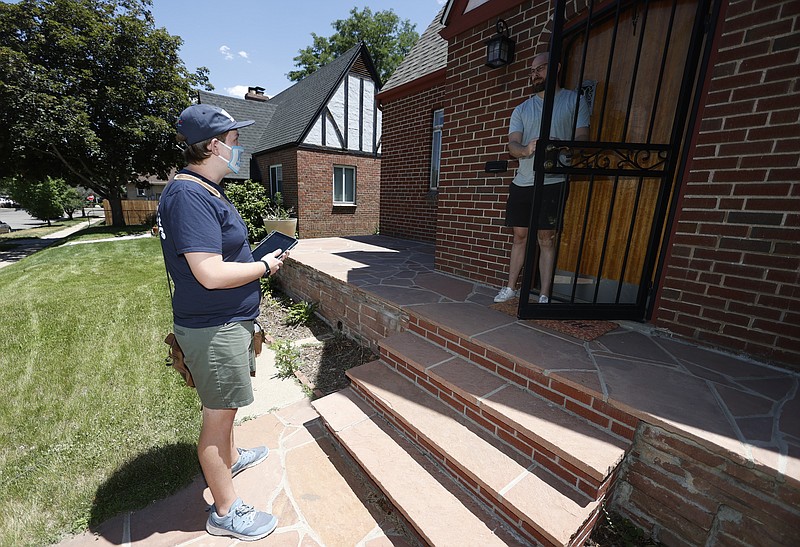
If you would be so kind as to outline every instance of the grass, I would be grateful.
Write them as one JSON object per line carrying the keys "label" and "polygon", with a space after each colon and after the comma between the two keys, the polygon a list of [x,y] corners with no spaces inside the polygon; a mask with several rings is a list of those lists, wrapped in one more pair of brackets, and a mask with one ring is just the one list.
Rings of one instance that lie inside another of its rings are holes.
{"label": "grass", "polygon": [[179,489],[200,472],[194,449],[200,421],[199,403],[193,390],[183,387],[179,375],[163,365],[167,347],[162,340],[171,327],[171,314],[161,253],[156,237],[47,248],[0,270],[0,368],[3,372],[0,394],[0,545],[39,545],[51,543],[126,510],[142,507]]}

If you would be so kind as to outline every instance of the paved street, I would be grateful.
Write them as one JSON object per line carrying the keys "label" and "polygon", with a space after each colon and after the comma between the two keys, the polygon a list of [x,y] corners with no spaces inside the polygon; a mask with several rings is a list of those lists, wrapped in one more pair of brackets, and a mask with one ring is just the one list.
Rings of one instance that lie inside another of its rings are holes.
{"label": "paved street", "polygon": [[[88,218],[86,224],[82,223],[61,230],[40,238],[22,239],[17,239],[13,240],[13,245],[9,245],[8,248],[0,247],[0,268],[7,266],[35,252],[40,250],[73,233],[87,227],[87,225],[94,224],[101,221],[101,218],[96,218],[93,216]],[[26,227],[31,228],[43,225],[43,223],[28,216],[31,221],[37,223]],[[17,222],[26,223],[24,218],[19,217]],[[13,224],[12,228],[17,229]],[[0,220],[4,220],[1,216]]]}
{"label": "paved street", "polygon": [[[46,222],[42,221],[31,216],[24,210],[4,207],[0,207],[0,221],[4,222],[10,225],[13,231],[34,228],[46,225]],[[87,215],[93,218],[98,217],[103,217],[104,213],[101,207],[89,208],[85,209]],[[81,211],[76,211],[74,218],[78,220],[81,216]]]}
{"label": "paved street", "polygon": [[28,213],[22,209],[16,209],[12,208],[0,207],[0,221],[4,222],[10,225],[12,230],[19,230],[33,228],[46,224],[45,223],[28,215]]}

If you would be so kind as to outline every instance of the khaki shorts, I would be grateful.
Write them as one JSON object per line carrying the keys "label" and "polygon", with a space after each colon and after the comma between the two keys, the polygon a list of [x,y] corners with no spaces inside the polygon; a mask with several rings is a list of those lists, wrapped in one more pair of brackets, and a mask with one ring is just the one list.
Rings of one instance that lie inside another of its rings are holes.
{"label": "khaki shorts", "polygon": [[243,321],[205,328],[188,328],[174,325],[174,332],[185,356],[185,362],[192,374],[200,400],[205,408],[214,409],[222,409],[237,408],[251,404],[254,399],[251,381],[250,371],[255,369],[255,357],[252,344],[253,336],[253,321]]}

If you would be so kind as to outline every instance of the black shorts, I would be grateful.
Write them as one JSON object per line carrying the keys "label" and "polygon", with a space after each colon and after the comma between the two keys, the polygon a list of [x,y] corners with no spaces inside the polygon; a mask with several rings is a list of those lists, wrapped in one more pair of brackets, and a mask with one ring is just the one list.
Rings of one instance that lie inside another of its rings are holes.
{"label": "black shorts", "polygon": [[[570,188],[566,182],[557,183],[544,185],[540,212],[536,229],[560,230],[562,223],[562,191],[564,204]],[[509,192],[506,209],[506,227],[528,227],[531,214],[534,186],[521,187],[512,183],[509,188]]]}

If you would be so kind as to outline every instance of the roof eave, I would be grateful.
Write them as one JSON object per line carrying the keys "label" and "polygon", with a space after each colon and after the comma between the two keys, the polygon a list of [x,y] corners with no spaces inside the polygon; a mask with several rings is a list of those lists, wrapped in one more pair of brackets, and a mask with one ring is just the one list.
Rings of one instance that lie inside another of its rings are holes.
{"label": "roof eave", "polygon": [[381,105],[388,102],[403,98],[429,89],[441,84],[445,84],[447,68],[441,68],[398,86],[382,91],[375,96]]}

